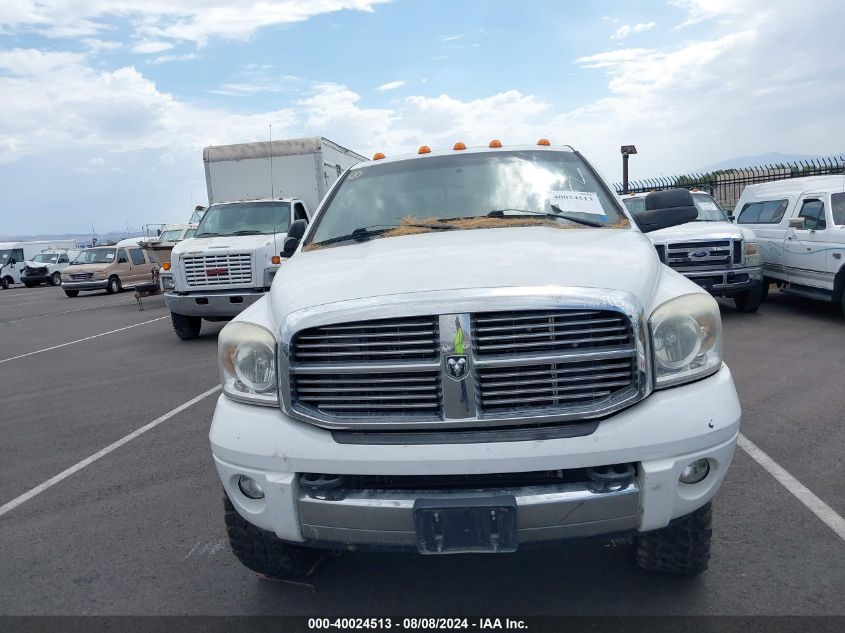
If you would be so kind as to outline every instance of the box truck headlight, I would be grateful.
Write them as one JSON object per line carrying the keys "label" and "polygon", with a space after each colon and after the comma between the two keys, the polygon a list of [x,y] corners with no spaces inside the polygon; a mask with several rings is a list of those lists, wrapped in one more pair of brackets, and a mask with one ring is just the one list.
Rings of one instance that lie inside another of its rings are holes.
{"label": "box truck headlight", "polygon": [[171,290],[175,289],[175,279],[171,276],[162,275],[160,277],[162,288],[165,290]]}
{"label": "box truck headlight", "polygon": [[273,406],[278,405],[278,387],[276,377],[276,342],[271,332],[260,326],[243,322],[231,322],[220,332],[218,340],[218,354],[223,392],[233,399],[254,404]]}
{"label": "box truck headlight", "polygon": [[664,303],[653,312],[649,320],[653,350],[656,388],[668,387],[692,381],[714,373],[721,367],[721,323],[718,305],[710,295],[704,293],[685,295]]}

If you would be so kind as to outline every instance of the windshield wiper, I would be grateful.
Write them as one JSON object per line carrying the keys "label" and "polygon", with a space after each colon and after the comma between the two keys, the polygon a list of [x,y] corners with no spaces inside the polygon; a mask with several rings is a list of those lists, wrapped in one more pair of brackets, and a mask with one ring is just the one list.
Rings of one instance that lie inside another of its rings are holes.
{"label": "windshield wiper", "polygon": [[[588,220],[570,215],[563,212],[553,213],[524,209],[509,209],[497,209],[493,210],[487,214],[488,217],[503,218],[501,219],[517,218],[521,215],[528,215],[553,218],[562,219],[587,226],[597,228],[606,228],[606,224],[596,221]],[[517,212],[512,215],[505,215],[506,210],[508,212]]]}
{"label": "windshield wiper", "polygon": [[352,240],[360,242],[364,242],[388,232],[392,230],[404,228],[423,228],[433,230],[452,230],[458,227],[447,225],[420,223],[404,223],[397,225],[373,225],[354,229],[351,233],[320,241],[314,244],[326,245],[338,243]]}
{"label": "windshield wiper", "polygon": [[262,234],[261,232],[252,230],[241,230],[226,234],[232,236],[253,235],[258,235]]}
{"label": "windshield wiper", "polygon": [[214,232],[204,232],[206,233],[196,234],[195,233],[194,237],[206,237],[219,236],[223,236],[222,234]]}

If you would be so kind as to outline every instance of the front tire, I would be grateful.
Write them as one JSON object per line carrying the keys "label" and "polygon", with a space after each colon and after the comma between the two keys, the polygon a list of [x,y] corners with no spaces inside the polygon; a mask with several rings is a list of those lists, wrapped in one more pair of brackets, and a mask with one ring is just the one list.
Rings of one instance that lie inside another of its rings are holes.
{"label": "front tire", "polygon": [[78,296],[80,290],[76,290],[64,289],[64,293],[65,293],[67,297],[73,298]]}
{"label": "front tire", "polygon": [[53,286],[60,286],[61,284],[61,274],[58,272],[54,272],[50,277],[50,284]]}
{"label": "front tire", "polygon": [[708,503],[693,513],[673,520],[667,527],[638,535],[635,539],[636,562],[643,570],[682,576],[693,576],[701,573],[708,568],[711,549],[712,527],[712,505]]}
{"label": "front tire", "polygon": [[171,319],[174,331],[179,339],[184,340],[189,340],[197,338],[200,332],[203,320],[199,317],[182,315],[171,312]]}
{"label": "front tire", "polygon": [[241,563],[252,571],[273,579],[288,579],[306,577],[314,567],[318,559],[318,552],[313,549],[289,544],[282,541],[271,532],[257,527],[244,520],[237,512],[228,497],[224,497],[224,515],[227,534],[232,552]]}
{"label": "front tire", "polygon": [[764,292],[762,284],[758,284],[749,289],[742,292],[734,296],[735,305],[737,310],[744,313],[749,313],[757,311],[764,298]]}
{"label": "front tire", "polygon": [[12,285],[13,282],[12,282],[10,277],[7,276],[0,279],[0,286],[2,286],[2,289],[9,289],[10,285]]}
{"label": "front tire", "polygon": [[122,292],[122,286],[120,280],[117,276],[113,276],[108,279],[107,294],[116,294]]}

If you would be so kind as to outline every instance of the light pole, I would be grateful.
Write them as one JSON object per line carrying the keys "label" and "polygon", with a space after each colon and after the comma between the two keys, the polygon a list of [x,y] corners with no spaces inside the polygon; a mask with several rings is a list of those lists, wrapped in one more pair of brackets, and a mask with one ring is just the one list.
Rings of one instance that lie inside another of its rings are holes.
{"label": "light pole", "polygon": [[620,147],[623,159],[623,178],[622,182],[623,188],[623,195],[628,193],[629,186],[628,163],[629,155],[637,154],[637,148],[633,145],[624,145]]}

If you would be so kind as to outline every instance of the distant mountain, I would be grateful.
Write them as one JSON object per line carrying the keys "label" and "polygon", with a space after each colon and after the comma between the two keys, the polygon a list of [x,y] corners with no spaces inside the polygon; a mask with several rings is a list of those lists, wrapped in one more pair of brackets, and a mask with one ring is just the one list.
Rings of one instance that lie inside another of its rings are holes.
{"label": "distant mountain", "polygon": [[[775,152],[770,153],[740,157],[723,161],[693,170],[694,173],[701,173],[766,165],[773,165],[785,163],[791,163],[813,159],[822,158],[828,158],[832,155],[827,155],[823,156],[819,155],[787,154]],[[845,153],[841,153],[834,156],[840,156],[845,155]]]}
{"label": "distant mountain", "polygon": [[[0,242],[15,241],[61,240],[76,240],[78,244],[90,244],[92,235],[89,233],[82,234],[72,233],[66,233],[64,234],[19,235],[0,236]],[[130,237],[140,236],[140,232],[131,232],[130,236],[123,232],[111,232],[103,234],[97,234],[97,239],[99,243],[114,242]]]}

